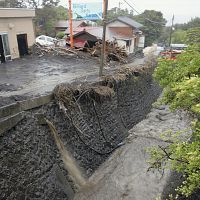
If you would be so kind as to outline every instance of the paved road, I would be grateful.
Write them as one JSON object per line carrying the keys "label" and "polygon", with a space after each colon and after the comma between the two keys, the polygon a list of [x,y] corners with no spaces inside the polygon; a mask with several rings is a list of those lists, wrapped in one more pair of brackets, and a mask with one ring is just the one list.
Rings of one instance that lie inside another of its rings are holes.
{"label": "paved road", "polygon": [[152,109],[147,118],[135,126],[130,132],[130,136],[127,144],[116,151],[95,173],[90,179],[91,185],[76,195],[75,199],[78,200],[153,200],[161,195],[168,182],[170,175],[169,171],[166,171],[164,175],[156,171],[154,172],[146,172],[149,167],[146,161],[147,161],[149,157],[145,150],[148,147],[165,144],[159,137],[161,133],[168,130],[177,131],[189,127],[189,120],[176,113],[172,113],[165,107],[160,107],[156,109]]}

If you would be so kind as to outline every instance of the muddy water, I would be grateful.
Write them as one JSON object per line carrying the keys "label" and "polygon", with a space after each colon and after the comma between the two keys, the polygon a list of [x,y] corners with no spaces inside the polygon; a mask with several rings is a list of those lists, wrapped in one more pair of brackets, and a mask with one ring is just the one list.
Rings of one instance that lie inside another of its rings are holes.
{"label": "muddy water", "polygon": [[110,159],[103,164],[90,179],[90,187],[86,188],[75,196],[76,200],[125,200],[152,200],[162,195],[164,189],[170,176],[170,171],[165,171],[164,175],[156,171],[147,172],[149,166],[146,161],[149,157],[145,150],[148,147],[165,144],[159,137],[162,132],[169,130],[175,131],[184,129],[189,127],[189,119],[180,113],[171,113],[167,107],[162,106],[162,107],[155,108],[148,114],[147,118],[138,124],[132,129],[130,131],[130,135],[125,146],[115,152]]}

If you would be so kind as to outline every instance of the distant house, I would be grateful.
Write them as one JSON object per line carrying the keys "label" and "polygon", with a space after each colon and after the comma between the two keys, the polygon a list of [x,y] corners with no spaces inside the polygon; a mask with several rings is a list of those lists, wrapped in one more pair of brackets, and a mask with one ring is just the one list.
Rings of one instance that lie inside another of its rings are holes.
{"label": "distant house", "polygon": [[[119,46],[125,47],[126,50],[128,54],[133,53],[136,49],[143,48],[144,48],[145,37],[141,30],[139,29],[144,26],[143,25],[135,21],[130,18],[123,16],[124,17],[119,17],[109,22],[108,22],[107,26],[106,35],[106,40],[110,41],[114,41],[118,43]],[[81,26],[74,28],[73,27],[74,42],[74,46],[77,47],[84,47],[84,45],[89,44],[89,46],[93,46],[98,39],[102,39],[103,29],[102,27],[97,27],[85,26],[79,27]],[[69,35],[69,30],[68,28],[65,32]]]}
{"label": "distant house", "polygon": [[32,46],[34,44],[35,40],[35,33],[33,23],[33,19],[35,16],[35,10],[30,9],[8,8],[0,8],[0,59],[1,63],[11,59],[17,58],[26,54],[28,54],[28,47]]}
{"label": "distant house", "polygon": [[[78,48],[82,48],[86,46],[89,47],[93,47],[98,40],[102,38],[103,28],[101,27],[93,27],[87,26],[89,27],[81,27],[74,29],[73,30],[74,46]],[[67,41],[69,44],[69,37]]]}
{"label": "distant house", "polygon": [[[68,30],[70,26],[69,20],[61,20],[57,22],[55,26],[56,33],[57,32],[62,32]],[[87,23],[83,20],[73,20],[73,29],[77,28],[78,27],[83,27],[87,26]]]}
{"label": "distant house", "polygon": [[[56,23],[55,27],[56,33],[61,32],[65,32],[67,34],[71,33],[70,32],[69,28],[70,26],[69,20],[60,20]],[[72,23],[73,30],[74,29],[82,27],[91,26],[93,26],[97,23],[87,20],[73,20]]]}
{"label": "distant house", "polygon": [[140,29],[143,25],[128,17],[124,16],[121,16],[107,23],[107,35],[106,37],[110,39],[108,40],[116,40],[119,46],[124,46],[126,49],[128,54],[129,53],[133,53],[136,49],[140,48],[144,48],[145,37]]}

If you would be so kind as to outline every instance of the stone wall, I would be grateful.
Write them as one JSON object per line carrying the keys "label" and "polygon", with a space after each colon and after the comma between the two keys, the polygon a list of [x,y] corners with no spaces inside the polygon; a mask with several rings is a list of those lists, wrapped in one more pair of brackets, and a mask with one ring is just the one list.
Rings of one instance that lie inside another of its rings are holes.
{"label": "stone wall", "polygon": [[[53,138],[47,125],[38,123],[38,118],[41,114],[51,121],[55,126],[67,150],[73,155],[86,177],[91,175],[123,141],[128,135],[128,130],[143,119],[151,109],[151,105],[158,97],[160,93],[160,89],[157,84],[152,81],[152,69],[146,69],[133,71],[133,73],[127,75],[125,80],[116,80],[112,85],[114,93],[111,99],[106,99],[102,102],[88,101],[79,100],[79,108],[70,109],[70,115],[73,119],[73,123],[60,109],[55,99],[45,105],[25,111],[25,118],[14,127],[0,136],[0,191],[1,189],[0,198],[9,200],[18,199],[44,200],[57,199],[67,199],[67,190],[64,185],[71,181],[65,170]],[[105,81],[96,83],[87,83],[87,88],[94,85],[105,85]],[[81,131],[77,131],[77,126]]]}

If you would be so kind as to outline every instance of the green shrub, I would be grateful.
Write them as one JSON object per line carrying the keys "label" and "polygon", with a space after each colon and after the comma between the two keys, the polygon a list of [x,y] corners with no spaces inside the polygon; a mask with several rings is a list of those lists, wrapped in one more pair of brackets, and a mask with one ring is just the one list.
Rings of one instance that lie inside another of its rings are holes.
{"label": "green shrub", "polygon": [[58,32],[56,36],[58,39],[63,39],[65,35],[65,33],[63,32]]}
{"label": "green shrub", "polygon": [[153,168],[163,169],[163,167],[168,167],[171,169],[181,173],[184,175],[185,179],[181,186],[177,188],[177,192],[187,197],[200,188],[200,53],[195,46],[188,48],[188,50],[177,57],[177,60],[159,60],[159,64],[154,73],[154,77],[160,84],[164,89],[163,95],[162,102],[169,105],[172,110],[178,109],[182,109],[190,113],[194,116],[194,120],[192,128],[193,130],[192,136],[191,136],[186,140],[180,140],[181,132],[177,133],[169,138],[172,142],[166,147],[161,146],[152,148],[149,151],[151,156],[150,163]]}

